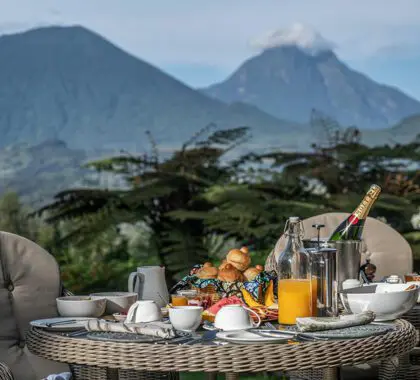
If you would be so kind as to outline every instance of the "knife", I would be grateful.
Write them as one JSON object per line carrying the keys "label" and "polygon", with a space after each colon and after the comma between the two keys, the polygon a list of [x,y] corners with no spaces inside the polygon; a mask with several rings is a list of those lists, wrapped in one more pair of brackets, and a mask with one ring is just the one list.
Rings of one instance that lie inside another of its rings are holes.
{"label": "knife", "polygon": [[50,327],[58,325],[69,325],[73,323],[77,323],[84,322],[91,320],[93,318],[88,318],[84,319],[67,319],[63,321],[51,322],[45,324],[45,326]]}
{"label": "knife", "polygon": [[302,333],[297,331],[282,330],[278,330],[266,329],[268,330],[257,329],[253,328],[255,329],[248,329],[249,332],[254,333],[257,335],[261,336],[266,337],[272,336],[277,334],[282,335],[290,335],[291,337],[292,338],[299,339],[299,338],[307,340],[319,340],[323,341],[325,340],[329,340],[328,338],[324,337],[314,336],[314,335]]}
{"label": "knife", "polygon": [[[60,321],[47,323],[46,324],[47,327],[51,327],[56,325],[71,324],[77,322],[77,321],[73,319],[69,319],[69,320]],[[79,319],[78,323],[80,321]]]}

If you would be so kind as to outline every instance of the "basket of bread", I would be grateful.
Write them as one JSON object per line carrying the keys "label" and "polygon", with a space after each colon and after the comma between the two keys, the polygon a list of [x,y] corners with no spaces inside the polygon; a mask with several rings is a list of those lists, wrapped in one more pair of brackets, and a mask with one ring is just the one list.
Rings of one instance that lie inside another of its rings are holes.
{"label": "basket of bread", "polygon": [[257,312],[262,320],[273,320],[277,318],[277,306],[275,298],[276,275],[275,272],[266,272],[262,265],[252,265],[250,256],[247,246],[240,249],[234,249],[230,250],[220,265],[216,266],[209,262],[199,265],[194,266],[189,274],[176,284],[171,292],[193,289],[203,294],[211,295],[212,302],[207,303],[207,308],[203,314],[204,319],[212,321],[220,308],[228,304],[243,304],[251,308]]}

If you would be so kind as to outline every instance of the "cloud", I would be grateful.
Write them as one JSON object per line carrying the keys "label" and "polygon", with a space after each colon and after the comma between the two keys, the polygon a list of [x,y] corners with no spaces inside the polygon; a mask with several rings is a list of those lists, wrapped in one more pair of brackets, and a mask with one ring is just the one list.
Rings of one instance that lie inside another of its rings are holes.
{"label": "cloud", "polygon": [[290,28],[284,29],[278,29],[262,36],[251,40],[250,45],[255,48],[264,50],[276,47],[295,45],[305,50],[315,54],[319,52],[332,50],[336,49],[336,45],[323,37],[316,31],[312,27],[306,26],[300,23],[294,23]]}
{"label": "cloud", "polygon": [[[295,20],[314,27],[325,39],[334,41],[339,57],[348,60],[368,60],[384,46],[408,43],[414,47],[420,45],[420,0],[317,0],[266,0],[262,3],[254,0],[238,0],[234,1],[218,0],[207,2],[188,0],[177,2],[170,0],[156,0],[152,2],[133,0],[118,2],[114,0],[76,0],[68,1],[46,0],[0,0],[0,24],[10,22],[31,27],[44,23],[53,23],[68,25],[80,24],[92,29],[133,54],[159,66],[186,64],[202,64],[220,67],[231,70],[254,53],[248,41],[266,30],[274,31],[253,41],[260,49],[285,38],[283,28]],[[305,38],[315,46],[323,48],[328,45],[308,33],[304,39],[301,35],[300,44],[305,45]]]}

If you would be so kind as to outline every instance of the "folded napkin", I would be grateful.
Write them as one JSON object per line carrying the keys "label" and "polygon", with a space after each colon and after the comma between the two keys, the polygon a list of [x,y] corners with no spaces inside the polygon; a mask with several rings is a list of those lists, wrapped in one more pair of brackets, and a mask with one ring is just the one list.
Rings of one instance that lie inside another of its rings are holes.
{"label": "folded napkin", "polygon": [[72,377],[71,373],[66,372],[64,373],[56,374],[52,374],[48,376],[45,380],[70,380]]}
{"label": "folded napkin", "polygon": [[337,317],[316,317],[296,318],[297,329],[302,332],[310,332],[344,328],[346,327],[362,325],[371,323],[375,318],[375,314],[371,311],[367,311],[357,314],[344,315]]}
{"label": "folded napkin", "polygon": [[86,321],[85,328],[89,331],[96,331],[109,332],[128,333],[139,334],[162,338],[167,339],[175,337],[175,331],[170,323],[161,322],[133,323],[122,323],[110,322],[103,320],[95,319]]}

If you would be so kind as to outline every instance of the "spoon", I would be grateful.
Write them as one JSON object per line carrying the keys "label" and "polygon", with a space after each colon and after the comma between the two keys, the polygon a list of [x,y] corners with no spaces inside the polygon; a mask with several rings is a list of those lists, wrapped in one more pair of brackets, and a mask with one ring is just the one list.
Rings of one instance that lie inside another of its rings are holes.
{"label": "spoon", "polygon": [[170,303],[167,303],[165,299],[162,297],[160,293],[157,293],[159,297],[160,297],[163,302],[164,303],[165,303],[167,308],[171,308],[174,306]]}

